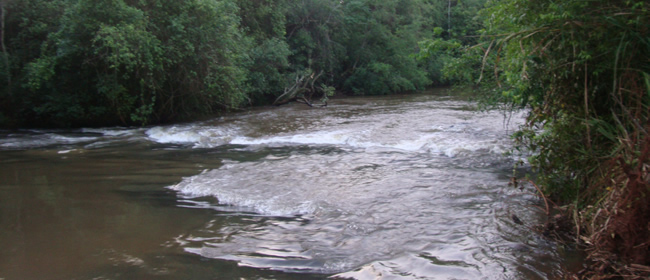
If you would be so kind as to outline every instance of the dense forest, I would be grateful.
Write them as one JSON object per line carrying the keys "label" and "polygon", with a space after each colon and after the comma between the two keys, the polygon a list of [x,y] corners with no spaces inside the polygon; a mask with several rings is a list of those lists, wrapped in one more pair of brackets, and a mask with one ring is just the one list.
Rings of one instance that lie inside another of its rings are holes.
{"label": "dense forest", "polygon": [[268,104],[296,97],[309,101],[339,93],[353,95],[372,95],[416,91],[431,85],[447,83],[440,73],[443,58],[418,61],[419,43],[434,36],[457,37],[476,30],[479,24],[475,16],[483,1],[393,0],[389,1],[283,0],[190,0],[186,1],[146,0],[73,1],[69,0],[9,0],[2,3],[2,46],[3,60],[0,66],[1,95],[0,122],[3,126],[47,126],[66,127],[83,126],[138,125],[184,120],[244,106]]}
{"label": "dense forest", "polygon": [[373,95],[412,92],[431,86],[457,84],[469,86],[484,106],[528,110],[527,124],[514,134],[520,148],[527,151],[535,176],[528,179],[541,191],[549,221],[539,230],[563,235],[587,247],[589,264],[582,277],[606,278],[624,275],[650,276],[650,136],[650,8],[647,2],[635,0],[567,1],[507,0],[479,1],[390,0],[384,1],[354,0],[186,0],[6,0],[1,3],[0,125],[4,127],[44,126],[53,127],[140,125],[185,120],[252,105],[279,104],[292,100],[324,103],[332,94]]}

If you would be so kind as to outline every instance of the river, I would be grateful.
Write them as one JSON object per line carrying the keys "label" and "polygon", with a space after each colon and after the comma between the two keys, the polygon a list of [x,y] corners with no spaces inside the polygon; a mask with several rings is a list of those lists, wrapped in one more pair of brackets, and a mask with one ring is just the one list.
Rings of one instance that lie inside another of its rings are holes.
{"label": "river", "polygon": [[[325,108],[310,108],[301,104],[255,109],[199,122],[142,128],[0,131],[0,279],[322,279],[326,278],[377,279],[550,279],[562,277],[566,268],[576,266],[575,254],[536,233],[532,227],[544,217],[533,188],[516,189],[507,185],[518,156],[505,154],[513,145],[508,135],[523,122],[523,113],[475,112],[473,103],[436,92],[412,95],[335,99]],[[523,226],[511,220],[514,213],[523,221]]]}

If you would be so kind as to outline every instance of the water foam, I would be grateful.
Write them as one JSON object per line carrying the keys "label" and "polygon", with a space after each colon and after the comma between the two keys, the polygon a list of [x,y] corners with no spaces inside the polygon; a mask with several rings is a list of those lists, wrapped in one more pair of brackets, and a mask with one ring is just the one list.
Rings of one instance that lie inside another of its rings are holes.
{"label": "water foam", "polygon": [[[184,179],[179,183],[168,188],[178,191],[188,199],[207,196],[215,196],[221,205],[230,205],[232,211],[253,212],[273,216],[291,216],[307,214],[313,214],[318,208],[318,203],[298,193],[290,183],[279,184],[270,177],[266,180],[258,178],[250,180],[244,175],[232,175],[233,169],[250,170],[252,166],[243,166],[235,164],[227,164],[220,169],[205,171],[202,174]],[[288,176],[287,172],[277,176]],[[273,190],[272,193],[266,190]],[[237,174],[242,173],[235,171]]]}
{"label": "water foam", "polygon": [[119,136],[126,136],[133,135],[142,130],[140,129],[139,129],[117,128],[83,128],[80,130],[84,133],[92,133],[101,134],[104,136],[112,136],[110,137]]}
{"label": "water foam", "polygon": [[79,136],[67,136],[55,133],[41,133],[37,134],[10,134],[0,140],[0,148],[15,149],[37,148],[55,145],[68,145],[87,142],[91,142],[99,139],[99,137]]}
{"label": "water foam", "polygon": [[408,152],[425,152],[442,155],[449,157],[466,156],[475,153],[482,153],[501,154],[507,151],[511,142],[507,139],[498,139],[487,137],[476,137],[475,132],[457,129],[445,130],[438,129],[431,133],[425,133],[414,139],[399,139],[393,136],[387,139],[371,140],[372,132],[366,131],[341,130],[323,131],[302,134],[284,135],[257,138],[230,134],[218,128],[205,128],[201,130],[189,127],[185,128],[171,127],[167,128],[161,127],[149,129],[146,133],[150,139],[160,143],[192,144],[194,148],[211,148],[226,144],[262,146],[307,145],[326,145],[368,149],[373,148],[382,148],[398,150]]}
{"label": "water foam", "polygon": [[[272,113],[266,114],[264,122],[251,119],[238,123],[244,127],[251,126],[255,132],[230,134],[229,144],[269,147],[274,149],[250,149],[262,155],[253,160],[229,161],[222,166],[182,180],[169,188],[178,192],[185,206],[214,209],[227,216],[232,214],[242,218],[224,225],[212,223],[180,240],[179,244],[188,252],[211,258],[235,261],[240,265],[275,270],[339,274],[334,276],[366,279],[379,277],[412,279],[445,278],[517,278],[521,261],[503,253],[503,244],[513,243],[509,238],[502,239],[500,231],[509,218],[496,218],[502,194],[507,183],[501,167],[512,164],[500,154],[510,148],[511,143],[499,113],[478,114],[454,109],[467,103],[459,102],[442,104],[431,102],[405,110],[385,105],[380,112],[363,113],[373,108],[362,108],[360,114],[332,114],[325,110],[298,111],[296,119],[285,112],[276,119]],[[217,143],[205,135],[192,135],[187,142],[197,148],[202,143]],[[305,124],[304,114],[321,122]],[[316,146],[311,149],[295,148],[303,145]],[[177,133],[172,130],[164,130],[160,133]],[[198,197],[214,197],[218,202],[211,200]],[[508,204],[517,200],[509,198]],[[284,126],[280,121],[290,122]]]}
{"label": "water foam", "polygon": [[[379,148],[371,151],[348,151],[343,153],[319,152],[300,152],[281,157],[270,155],[252,162],[227,162],[218,169],[207,170],[198,175],[184,178],[181,182],[168,188],[179,192],[179,196],[187,200],[206,201],[198,197],[215,197],[219,203],[202,206],[222,212],[237,213],[257,222],[249,227],[248,222],[237,222],[224,226],[216,226],[208,231],[206,236],[229,237],[225,241],[200,241],[193,235],[181,241],[185,250],[204,257],[236,261],[240,265],[286,271],[306,271],[324,273],[343,273],[338,276],[364,279],[368,268],[387,276],[395,276],[410,272],[423,278],[449,271],[445,276],[459,276],[474,278],[500,270],[482,262],[490,252],[484,252],[479,244],[484,239],[492,240],[496,237],[491,221],[501,185],[506,185],[495,174],[474,168],[458,168],[455,163],[456,159],[436,157],[421,153],[396,153]],[[362,271],[351,271],[361,266]],[[417,268],[412,266],[417,261]]]}
{"label": "water foam", "polygon": [[198,125],[188,125],[186,126],[159,126],[148,129],[145,133],[149,139],[155,142],[167,144],[184,144],[193,145],[194,148],[210,148],[228,144],[231,140],[235,131],[226,127],[217,127]]}
{"label": "water foam", "polygon": [[343,131],[338,130],[334,131],[327,131],[304,134],[300,134],[280,136],[262,138],[238,137],[232,139],[231,144],[248,145],[263,145],[286,144],[309,145],[350,145],[354,143],[355,133],[351,131]]}
{"label": "water foam", "polygon": [[[251,146],[263,146],[322,145],[368,149],[384,148],[407,152],[425,152],[449,157],[468,156],[475,154],[501,154],[508,150],[511,144],[503,122],[503,114],[496,112],[479,114],[472,112],[449,109],[423,108],[396,113],[386,109],[384,114],[351,116],[327,114],[326,110],[308,111],[322,116],[312,116],[308,119],[312,122],[305,124],[305,119],[300,116],[305,112],[295,112],[295,115],[288,115],[284,112],[268,113],[263,119],[238,116],[234,127],[232,120],[227,119],[211,126],[204,123],[195,125],[156,127],[147,130],[146,134],[150,140],[161,143],[174,143],[191,145],[195,148],[212,148],[228,144]],[[515,114],[511,121],[513,126],[523,121],[523,114]],[[448,102],[447,106],[452,108],[467,105],[462,102]],[[358,110],[365,110],[359,106]],[[247,135],[246,131],[253,131]]]}

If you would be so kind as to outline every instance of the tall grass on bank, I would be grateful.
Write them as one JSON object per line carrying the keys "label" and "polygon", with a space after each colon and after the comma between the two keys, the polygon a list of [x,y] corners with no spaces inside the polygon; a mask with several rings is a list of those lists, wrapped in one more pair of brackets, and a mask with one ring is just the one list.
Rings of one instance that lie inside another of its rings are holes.
{"label": "tall grass on bank", "polygon": [[480,63],[476,60],[460,61],[447,67],[452,70],[472,67],[480,70],[475,78],[483,84],[484,97],[493,102],[505,102],[513,107],[530,107],[526,124],[515,136],[519,143],[534,153],[529,160],[538,175],[537,184],[542,186],[546,196],[556,202],[574,223],[575,240],[587,246],[589,267],[581,273],[583,277],[603,279],[625,275],[650,276],[650,141],[650,15],[648,3],[643,1],[567,1],[557,2],[526,0],[493,1],[483,12],[487,28],[484,43],[471,49],[480,54]]}

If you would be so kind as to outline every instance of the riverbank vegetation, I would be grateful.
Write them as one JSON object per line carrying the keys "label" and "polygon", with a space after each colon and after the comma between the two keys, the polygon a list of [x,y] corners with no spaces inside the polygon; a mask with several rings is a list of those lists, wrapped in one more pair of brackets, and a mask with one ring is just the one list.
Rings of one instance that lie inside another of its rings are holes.
{"label": "riverbank vegetation", "polygon": [[447,73],[459,79],[482,84],[481,95],[485,102],[530,109],[526,125],[515,135],[518,143],[534,154],[529,159],[537,174],[536,184],[543,187],[545,196],[560,205],[557,209],[573,227],[573,239],[587,247],[588,266],[579,276],[592,279],[625,278],[639,279],[650,276],[650,139],[650,14],[647,1],[555,1],[502,0],[490,2],[481,13],[486,30],[479,44],[466,48],[463,56],[447,66]]}
{"label": "riverbank vegetation", "polygon": [[191,0],[183,1],[161,0],[109,0],[100,2],[87,0],[11,0],[2,2],[2,60],[0,64],[0,124],[5,127],[28,126],[65,127],[123,125],[140,125],[185,120],[245,106],[278,103],[297,97],[313,100],[337,93],[353,95],[387,94],[420,90],[428,86],[447,83],[439,74],[441,59],[417,60],[418,42],[435,36],[458,37],[474,29],[477,21],[472,18],[482,1],[463,1],[400,0],[380,1],[358,0],[348,1],[326,0]]}

